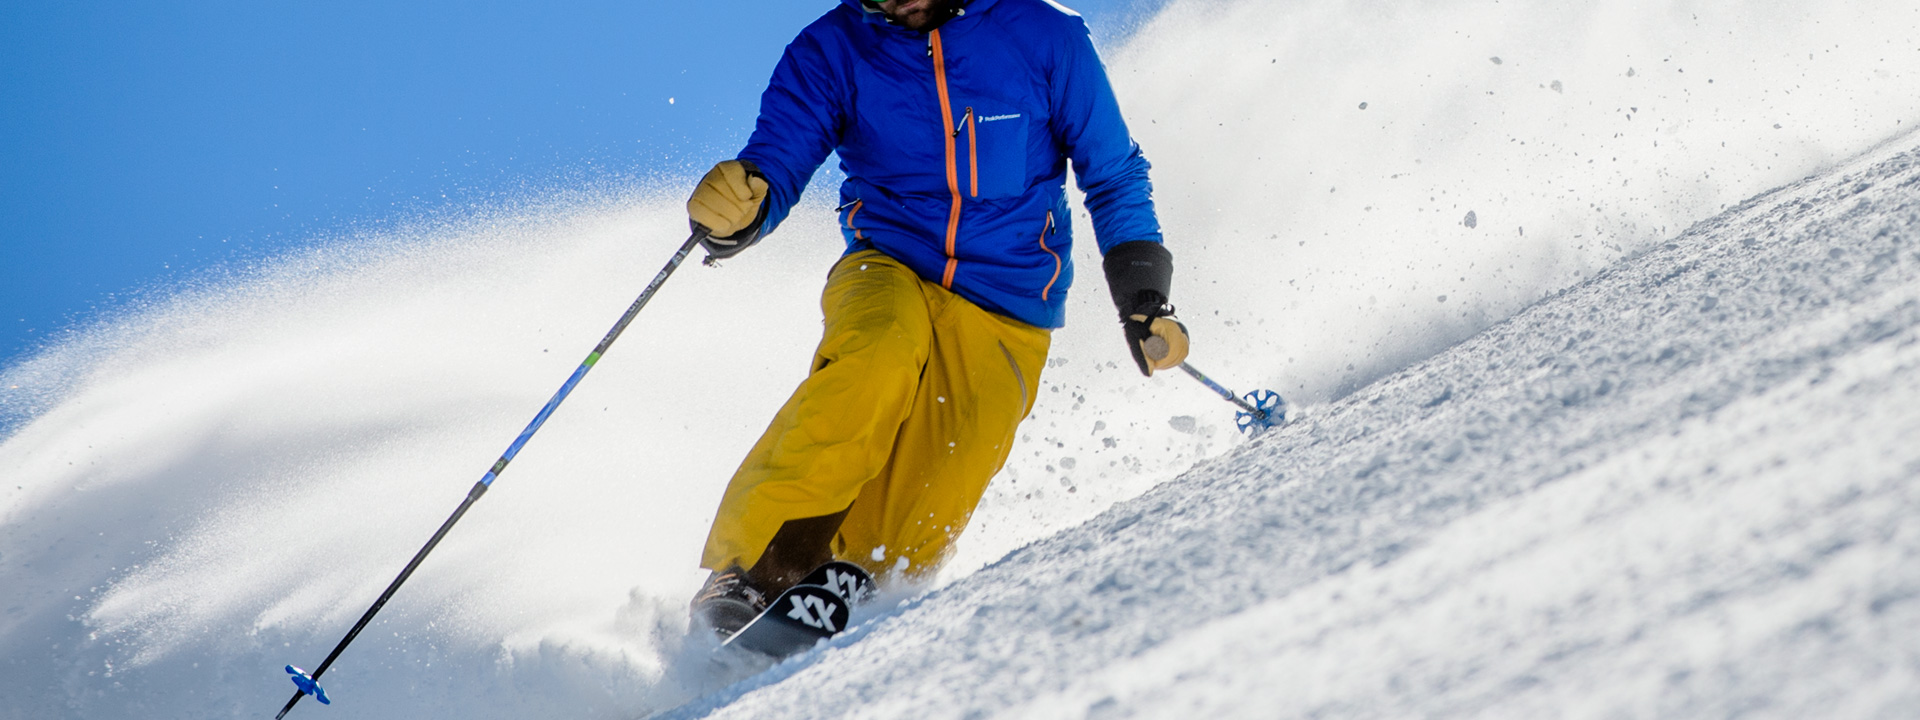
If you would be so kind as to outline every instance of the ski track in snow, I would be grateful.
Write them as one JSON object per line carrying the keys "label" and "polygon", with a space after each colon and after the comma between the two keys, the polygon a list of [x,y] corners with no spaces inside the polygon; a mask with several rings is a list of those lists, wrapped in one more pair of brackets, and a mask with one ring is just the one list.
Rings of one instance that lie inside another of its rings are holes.
{"label": "ski track in snow", "polygon": [[[1241,391],[1269,385],[1305,407],[1299,423],[1251,444],[1234,436],[1228,407],[1182,377],[1142,379],[1124,364],[1084,213],[1075,211],[1079,278],[1032,417],[942,577],[931,588],[899,588],[844,639],[730,687],[686,634],[685,602],[705,573],[691,567],[725,478],[801,375],[817,335],[819,278],[841,247],[826,188],[816,186],[777,238],[720,270],[686,267],[324,680],[337,702],[293,715],[630,718],[670,710],[671,717],[1295,717],[1594,716],[1916,717],[1915,502],[1915,246],[1913,136],[1826,171],[1920,122],[1920,5],[1889,0],[1828,4],[1652,0],[1581,4],[1176,1],[1108,56],[1115,86],[1154,169],[1159,210],[1182,267],[1174,288],[1203,370]],[[312,248],[166,295],[0,372],[0,718],[261,717],[292,692],[280,665],[318,663],[683,238],[685,178],[660,178],[661,190],[619,188],[434,218],[378,237],[318,238]]]}
{"label": "ski track in snow", "polygon": [[1920,477],[1920,221],[1920,153],[1906,147],[1750,201],[1452,348],[1059,535],[1030,545],[961,582],[915,600],[808,655],[667,717],[1074,718],[1165,717],[1912,717],[1920,705]]}

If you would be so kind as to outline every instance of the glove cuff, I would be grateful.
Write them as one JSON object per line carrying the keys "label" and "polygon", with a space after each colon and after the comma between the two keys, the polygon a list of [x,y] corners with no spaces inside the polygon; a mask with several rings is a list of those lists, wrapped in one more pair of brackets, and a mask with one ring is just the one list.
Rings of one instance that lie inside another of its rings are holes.
{"label": "glove cuff", "polygon": [[1106,254],[1102,264],[1114,304],[1123,320],[1132,315],[1144,315],[1150,318],[1165,316],[1172,312],[1167,306],[1172,275],[1172,254],[1160,243],[1152,241],[1133,241],[1117,245]]}

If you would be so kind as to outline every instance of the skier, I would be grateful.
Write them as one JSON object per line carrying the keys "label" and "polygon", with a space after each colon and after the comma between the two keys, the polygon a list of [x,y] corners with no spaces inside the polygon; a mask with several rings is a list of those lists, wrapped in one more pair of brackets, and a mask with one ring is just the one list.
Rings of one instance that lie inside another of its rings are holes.
{"label": "skier", "polygon": [[687,204],[691,222],[709,233],[704,245],[714,259],[735,256],[777,228],[828,153],[837,152],[845,175],[837,219],[848,248],[828,275],[822,301],[826,324],[811,371],[745,458],[721,499],[700,563],[713,572],[691,604],[694,617],[724,636],[733,634],[815,567],[838,557],[882,577],[923,578],[937,569],[1012,447],[1017,426],[1034,404],[1052,330],[1063,325],[1065,294],[1073,278],[1065,172],[1070,162],[1087,206],[1130,353],[1144,375],[1179,366],[1187,352],[1186,328],[1170,317],[1171,260],[1154,213],[1146,159],[1131,138],[1082,18],[1047,0],[842,0],[789,44],[762,97],[756,129],[737,158],[720,162],[701,180]]}

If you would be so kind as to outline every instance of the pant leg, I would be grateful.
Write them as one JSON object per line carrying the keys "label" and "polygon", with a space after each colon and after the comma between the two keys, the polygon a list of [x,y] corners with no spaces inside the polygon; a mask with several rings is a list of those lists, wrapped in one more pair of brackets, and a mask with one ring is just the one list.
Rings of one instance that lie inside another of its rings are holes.
{"label": "pant leg", "polygon": [[810,375],[797,389],[744,460],[724,493],[702,555],[702,567],[719,570],[733,563],[752,568],[780,527],[788,520],[826,515],[847,509],[867,482],[880,474],[912,406],[931,347],[932,323],[923,281],[908,268],[878,252],[868,251],[846,256],[832,269],[822,300],[826,326]]}
{"label": "pant leg", "polygon": [[1050,331],[988,312],[930,282],[926,284],[934,305],[931,348],[923,379],[885,467],[861,490],[835,540],[836,555],[881,574],[922,578],[938,569],[969,520],[986,487],[1009,456],[1018,426],[1033,406],[1050,343]]}

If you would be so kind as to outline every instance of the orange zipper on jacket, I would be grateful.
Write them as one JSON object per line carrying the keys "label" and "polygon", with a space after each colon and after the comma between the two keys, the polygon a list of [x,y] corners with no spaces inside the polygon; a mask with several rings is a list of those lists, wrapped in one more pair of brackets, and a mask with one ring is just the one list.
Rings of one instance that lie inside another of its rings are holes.
{"label": "orange zipper on jacket", "polygon": [[962,198],[957,176],[957,150],[955,140],[957,132],[951,113],[951,105],[945,73],[943,46],[939,28],[930,32],[930,50],[932,55],[938,96],[945,139],[946,172],[951,196],[950,214],[945,246],[945,253],[948,258],[942,278],[942,287],[950,290],[957,267],[956,247],[957,229],[960,220]]}
{"label": "orange zipper on jacket", "polygon": [[866,239],[861,233],[855,225],[854,218],[863,206],[863,200],[856,200],[852,205],[847,214],[845,222],[847,229],[852,231],[856,239],[862,240]]}
{"label": "orange zipper on jacket", "polygon": [[970,196],[974,198],[978,197],[977,127],[977,120],[973,109],[970,105],[966,110],[966,116],[965,121],[969,138]]}
{"label": "orange zipper on jacket", "polygon": [[1046,223],[1039,237],[1039,244],[1042,250],[1052,256],[1055,263],[1055,269],[1052,277],[1044,288],[1041,297],[1043,301],[1049,300],[1050,290],[1052,286],[1058,279],[1062,270],[1062,262],[1060,256],[1048,247],[1045,241],[1053,229],[1054,225],[1053,215],[1050,210],[1046,217]]}

